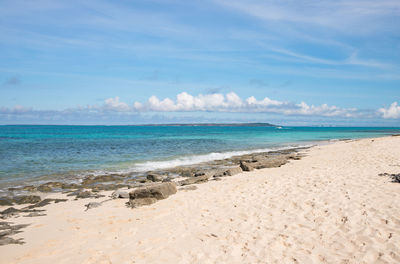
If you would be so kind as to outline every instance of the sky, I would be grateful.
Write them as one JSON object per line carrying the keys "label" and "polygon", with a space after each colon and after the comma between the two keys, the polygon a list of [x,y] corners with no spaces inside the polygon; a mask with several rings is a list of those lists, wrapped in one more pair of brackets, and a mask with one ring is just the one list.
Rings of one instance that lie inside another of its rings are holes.
{"label": "sky", "polygon": [[318,0],[213,0],[191,1],[161,0],[132,1],[0,0],[0,124],[130,124],[212,122],[267,122],[284,125],[400,126],[400,0]]}

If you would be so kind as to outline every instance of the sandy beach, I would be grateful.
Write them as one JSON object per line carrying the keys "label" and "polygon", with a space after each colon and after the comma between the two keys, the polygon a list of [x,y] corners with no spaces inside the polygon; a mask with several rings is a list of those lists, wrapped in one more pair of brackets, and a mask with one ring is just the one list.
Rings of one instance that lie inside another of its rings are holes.
{"label": "sandy beach", "polygon": [[[400,263],[400,183],[392,183],[391,177],[378,175],[382,173],[400,173],[400,137],[390,136],[381,138],[337,142],[304,150],[305,156],[299,160],[292,160],[281,167],[256,170],[196,185],[196,190],[180,190],[174,195],[151,205],[131,209],[126,206],[126,199],[116,199],[103,202],[102,206],[85,211],[87,202],[108,200],[110,198],[76,200],[44,206],[46,216],[9,218],[4,220],[13,224],[30,224],[22,232],[12,236],[15,240],[22,237],[25,244],[0,246],[0,263],[98,263],[298,263]],[[58,197],[62,195],[52,193],[49,197]]]}

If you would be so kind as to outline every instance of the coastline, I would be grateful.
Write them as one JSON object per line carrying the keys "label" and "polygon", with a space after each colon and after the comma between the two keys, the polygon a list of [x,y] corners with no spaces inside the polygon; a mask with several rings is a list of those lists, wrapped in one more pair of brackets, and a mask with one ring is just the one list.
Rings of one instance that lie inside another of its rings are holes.
{"label": "coastline", "polygon": [[[62,193],[49,193],[46,198],[57,199],[71,199],[66,202],[52,203],[43,207],[46,215],[33,217],[11,217],[4,220],[15,225],[30,224],[21,229],[22,233],[11,235],[16,239],[23,239],[25,244],[0,246],[1,263],[157,263],[163,261],[171,263],[210,262],[291,262],[310,263],[314,262],[375,263],[395,263],[400,261],[400,221],[400,206],[397,202],[400,197],[400,184],[392,183],[388,177],[377,176],[382,173],[399,173],[400,161],[400,137],[384,137],[335,142],[302,150],[280,167],[273,167],[244,172],[228,177],[216,177],[201,184],[195,184],[195,191],[179,186],[177,194],[148,206],[131,209],[125,206],[126,199],[116,199],[105,202],[99,207],[85,211],[85,204],[109,199],[112,191],[101,191],[97,193],[105,196],[98,199],[91,198],[74,200]],[[1,206],[0,211],[8,207]],[[280,155],[294,155],[289,153]]]}

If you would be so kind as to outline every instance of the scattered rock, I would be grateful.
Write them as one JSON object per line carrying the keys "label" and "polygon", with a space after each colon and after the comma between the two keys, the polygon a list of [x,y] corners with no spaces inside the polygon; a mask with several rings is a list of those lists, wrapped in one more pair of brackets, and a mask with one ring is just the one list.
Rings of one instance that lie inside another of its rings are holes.
{"label": "scattered rock", "polygon": [[65,202],[69,199],[55,199],[47,198],[43,200],[38,203],[23,208],[23,210],[36,208],[37,207],[42,207],[47,205],[51,203],[52,202],[57,203],[61,202]]}
{"label": "scattered rock", "polygon": [[400,173],[396,174],[382,173],[378,175],[381,176],[386,176],[391,178],[392,180],[392,182],[396,183],[400,183]]}
{"label": "scattered rock", "polygon": [[208,181],[209,177],[208,175],[203,175],[202,176],[192,177],[178,182],[182,186],[193,184],[203,183]]}
{"label": "scattered rock", "polygon": [[114,182],[119,181],[123,179],[123,175],[111,174],[109,175],[94,176],[90,176],[86,178],[82,181],[82,185],[85,186],[86,186],[101,182]]}
{"label": "scattered rock", "polygon": [[197,188],[197,186],[193,186],[195,185],[191,186],[188,186],[179,188],[179,191],[185,191],[196,190]]}
{"label": "scattered rock", "polygon": [[11,244],[24,244],[23,240],[22,238],[18,239],[14,239],[8,236],[11,236],[21,232],[23,232],[19,230],[28,226],[27,224],[17,225],[12,225],[8,222],[0,222],[0,246]]}
{"label": "scattered rock", "polygon": [[159,182],[163,181],[166,177],[166,176],[153,173],[149,174],[148,174],[146,178],[151,181],[155,182]]}
{"label": "scattered rock", "polygon": [[94,193],[90,191],[78,191],[80,190],[73,192],[67,195],[68,196],[76,196],[76,199],[82,198],[80,199],[89,198],[97,198],[104,197],[104,195],[99,195],[101,194]]}
{"label": "scattered rock", "polygon": [[223,171],[223,175],[227,176],[231,176],[241,173],[243,171],[241,167],[239,166],[231,168],[230,168],[224,172]]}
{"label": "scattered rock", "polygon": [[73,183],[68,184],[64,183],[61,185],[61,189],[77,189],[81,188],[80,185]]}
{"label": "scattered rock", "polygon": [[4,210],[0,213],[1,215],[1,217],[0,218],[5,219],[12,217],[20,213],[22,211],[13,207],[10,207]]}
{"label": "scattered rock", "polygon": [[25,195],[21,196],[17,196],[13,199],[16,204],[33,204],[37,203],[41,201],[41,198],[39,196],[33,195]]}
{"label": "scattered rock", "polygon": [[240,161],[240,168],[244,171],[250,171],[254,170],[254,167],[249,163],[244,161]]}
{"label": "scattered rock", "polygon": [[129,193],[124,191],[116,190],[118,191],[114,191],[111,195],[111,196],[113,199],[124,198],[129,198]]}
{"label": "scattered rock", "polygon": [[165,199],[171,195],[177,193],[176,185],[171,182],[164,182],[166,183],[161,183],[148,186],[139,188],[129,193],[129,203],[131,207],[135,207],[140,206],[152,204],[158,200]]}
{"label": "scattered rock", "polygon": [[24,217],[35,217],[42,216],[46,216],[46,214],[41,213],[37,212],[34,212],[30,213]]}
{"label": "scattered rock", "polygon": [[38,191],[43,192],[52,192],[53,190],[53,188],[62,189],[62,188],[64,185],[64,183],[58,182],[48,182],[43,184],[38,187],[37,188]]}
{"label": "scattered rock", "polygon": [[86,211],[90,209],[99,207],[103,204],[100,202],[91,202],[85,205],[86,207]]}

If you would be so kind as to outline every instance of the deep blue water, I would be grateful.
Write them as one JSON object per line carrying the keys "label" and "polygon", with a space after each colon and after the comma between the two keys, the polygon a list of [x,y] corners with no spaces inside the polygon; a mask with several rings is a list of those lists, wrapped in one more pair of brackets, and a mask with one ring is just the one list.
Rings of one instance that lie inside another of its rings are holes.
{"label": "deep blue water", "polygon": [[192,126],[177,127],[165,126],[27,126],[0,126],[0,184],[14,184],[41,179],[60,179],[73,178],[87,173],[124,172],[143,171],[193,163],[226,157],[242,153],[239,151],[254,151],[260,149],[269,149],[290,146],[305,145],[312,142],[335,139],[373,137],[386,135],[400,132],[398,128],[303,127],[284,127],[280,129],[273,127],[246,127]]}

